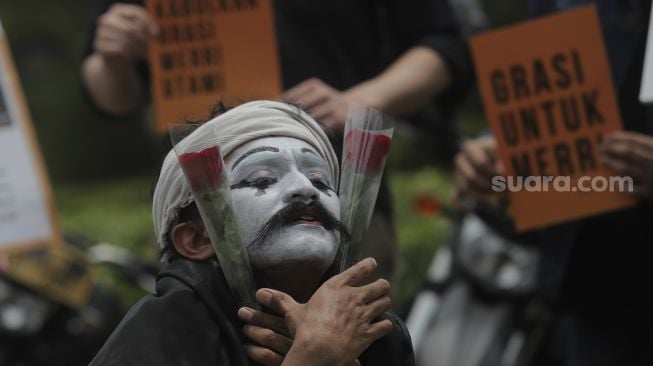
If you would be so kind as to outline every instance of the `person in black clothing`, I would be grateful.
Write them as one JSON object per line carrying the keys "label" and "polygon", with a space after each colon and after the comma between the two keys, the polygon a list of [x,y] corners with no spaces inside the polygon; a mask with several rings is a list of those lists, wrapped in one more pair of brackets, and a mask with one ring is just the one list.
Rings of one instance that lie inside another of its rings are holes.
{"label": "person in black clothing", "polygon": [[191,191],[174,151],[170,151],[164,161],[153,197],[154,232],[166,262],[158,278],[156,293],[146,297],[132,308],[90,365],[247,365],[247,358],[266,365],[351,365],[358,361],[367,366],[388,362],[398,365],[410,364],[412,360],[410,339],[402,323],[393,316],[383,313],[390,308],[389,283],[383,279],[361,286],[361,282],[377,267],[373,259],[365,259],[338,275],[334,275],[339,235],[347,235],[347,230],[339,221],[339,199],[333,188],[339,173],[336,156],[322,127],[303,111],[281,102],[258,101],[241,105],[211,120],[188,136],[182,143],[206,146],[213,141],[214,131],[237,138],[218,142],[220,150],[224,155],[235,216],[259,289],[256,294],[257,301],[267,309],[268,313],[235,304],[215,255],[222,245],[210,241],[192,198]]}
{"label": "person in black clothing", "polygon": [[[457,139],[451,126],[454,101],[460,97],[472,75],[466,45],[461,36],[447,0],[403,0],[361,1],[339,0],[322,1],[274,0],[273,5],[279,49],[283,85],[286,90],[282,98],[297,104],[336,132],[342,133],[348,104],[354,102],[379,109],[389,114],[403,118],[428,132],[429,139],[435,140],[443,159],[449,162],[457,150]],[[142,6],[142,0],[102,1],[97,9],[82,70],[83,80],[90,99],[102,112],[121,115],[137,110],[149,102],[146,46],[148,39],[157,33],[157,27],[148,17]],[[391,197],[384,179],[371,223],[364,255],[373,255],[379,262],[379,275],[387,279],[393,279],[395,251]],[[437,98],[438,108],[433,104]]]}
{"label": "person in black clothing", "polygon": [[[653,288],[653,209],[653,109],[638,102],[651,2],[644,0],[623,1],[595,0],[597,7],[625,130],[604,137],[601,147],[603,163],[623,176],[631,176],[635,184],[634,193],[638,201],[634,207],[574,221],[519,235],[516,240],[537,245],[542,254],[541,277],[542,284],[557,285],[560,294],[559,303],[566,317],[563,334],[568,348],[565,354],[569,365],[577,366],[622,365],[636,366],[653,364],[653,304],[651,295]],[[503,170],[497,156],[495,137],[483,137],[465,144],[456,160],[454,199],[462,204],[462,199],[471,197],[479,204],[488,207],[496,207],[496,198],[490,189],[492,176],[501,175]],[[588,2],[581,0],[575,1],[531,0],[529,4],[531,15],[537,16]]]}

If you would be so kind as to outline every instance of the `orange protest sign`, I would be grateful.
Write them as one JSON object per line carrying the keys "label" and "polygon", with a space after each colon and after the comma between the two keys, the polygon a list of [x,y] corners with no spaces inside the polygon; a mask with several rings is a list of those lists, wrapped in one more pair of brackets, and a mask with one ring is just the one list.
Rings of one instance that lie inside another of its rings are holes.
{"label": "orange protest sign", "polygon": [[600,153],[600,141],[603,136],[622,129],[621,122],[596,10],[591,4],[473,37],[471,45],[487,119],[496,137],[501,160],[506,169],[506,177],[493,179],[492,189],[508,191],[512,213],[518,230],[534,229],[629,206],[635,202],[630,196],[612,190],[629,189],[628,176],[623,179],[602,165]]}
{"label": "orange protest sign", "polygon": [[196,0],[148,0],[146,4],[150,15],[158,24],[160,31],[157,37],[150,42],[149,55],[151,74],[151,86],[157,130],[161,132],[167,131],[168,125],[186,120],[205,120],[211,106],[226,95],[245,101],[255,99],[277,99],[282,89],[276,37],[270,0],[226,0],[218,1]]}

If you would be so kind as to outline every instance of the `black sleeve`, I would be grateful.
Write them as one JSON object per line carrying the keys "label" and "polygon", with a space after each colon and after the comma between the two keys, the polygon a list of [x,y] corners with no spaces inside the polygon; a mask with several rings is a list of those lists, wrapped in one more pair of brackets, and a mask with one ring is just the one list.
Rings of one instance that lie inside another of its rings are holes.
{"label": "black sleeve", "polygon": [[557,7],[554,1],[550,0],[529,0],[527,6],[527,13],[529,17],[536,17],[545,15],[551,13],[555,11]]}
{"label": "black sleeve", "polygon": [[398,46],[398,52],[402,53],[412,47],[419,46],[429,47],[439,54],[444,60],[453,77],[452,89],[462,92],[468,87],[472,79],[472,70],[467,43],[462,34],[448,0],[387,0],[386,13],[390,35]]}
{"label": "black sleeve", "polygon": [[410,366],[414,366],[415,362],[410,335],[404,322],[395,314],[391,312],[385,312],[377,321],[388,319],[393,323],[394,327],[393,331],[389,334],[379,339],[370,345],[370,347],[360,355],[359,360],[362,366],[377,365]]}
{"label": "black sleeve", "polygon": [[191,289],[183,289],[173,291],[162,296],[148,296],[134,305],[88,366],[158,366],[203,365],[227,366],[235,363],[231,358],[223,332],[214,321],[206,307]]}

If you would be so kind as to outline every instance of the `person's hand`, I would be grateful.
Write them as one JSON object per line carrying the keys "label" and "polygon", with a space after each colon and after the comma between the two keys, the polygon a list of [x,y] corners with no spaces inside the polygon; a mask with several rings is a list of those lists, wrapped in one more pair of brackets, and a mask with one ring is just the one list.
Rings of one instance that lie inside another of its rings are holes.
{"label": "person's hand", "polygon": [[[392,331],[393,325],[390,320],[371,321],[390,308],[391,302],[388,296],[390,285],[386,280],[381,279],[371,284],[356,288],[376,267],[376,262],[370,258],[361,261],[344,272],[329,279],[316,291],[306,304],[298,304],[290,295],[271,289],[260,289],[256,295],[257,301],[283,317],[290,337],[285,337],[294,340],[284,360],[291,364],[305,364],[310,360],[311,365],[355,365],[357,357],[374,341]],[[283,335],[285,329],[281,328],[278,322],[270,318],[263,321],[270,328],[275,330],[276,336],[271,336],[268,332],[269,339],[258,343],[275,344],[267,350],[277,349],[284,350],[288,344],[277,336]],[[270,357],[271,363],[273,358],[278,361],[280,357]]]}
{"label": "person's hand", "polygon": [[452,203],[457,207],[461,209],[469,209],[467,199],[473,199],[477,203],[489,206],[495,206],[497,203],[497,194],[491,190],[492,178],[504,174],[503,166],[498,157],[496,138],[489,136],[471,140],[465,143],[460,151],[456,156],[454,162],[454,185],[452,195]]}
{"label": "person's hand", "polygon": [[[238,310],[238,318],[247,324],[243,328],[244,335],[254,343],[246,345],[245,349],[249,358],[256,363],[266,366],[281,366],[285,356],[290,349],[293,343],[290,333],[286,325],[284,318],[246,307],[244,307]],[[360,362],[356,359],[351,366],[360,366]]]}
{"label": "person's hand", "polygon": [[602,159],[606,166],[626,176],[632,177],[634,184],[634,193],[646,199],[653,200],[653,136],[643,134],[634,132],[618,132],[605,137],[601,145]]}
{"label": "person's hand", "polygon": [[288,102],[295,103],[301,108],[309,113],[312,117],[326,125],[330,129],[340,134],[344,129],[349,106],[349,102],[343,93],[333,88],[317,78],[312,78],[304,81],[288,90],[282,95],[282,99]]}
{"label": "person's hand", "polygon": [[96,34],[93,45],[96,52],[108,60],[121,62],[133,62],[147,58],[147,44],[150,37],[154,36],[158,33],[158,29],[156,25],[150,18],[145,8],[139,5],[116,3],[109,8],[109,10],[99,17],[97,25]]}
{"label": "person's hand", "polygon": [[281,365],[285,356],[291,348],[293,342],[284,318],[246,307],[239,309],[238,314],[239,319],[246,323],[243,328],[243,333],[253,344],[247,345],[245,349],[248,357],[256,363],[267,366],[272,366]]}

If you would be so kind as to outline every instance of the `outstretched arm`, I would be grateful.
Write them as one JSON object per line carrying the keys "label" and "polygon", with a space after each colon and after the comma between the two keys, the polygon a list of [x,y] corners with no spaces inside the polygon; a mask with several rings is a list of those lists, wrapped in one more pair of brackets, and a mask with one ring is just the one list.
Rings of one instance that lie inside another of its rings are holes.
{"label": "outstretched arm", "polygon": [[378,76],[357,85],[344,92],[345,98],[351,101],[379,109],[389,114],[397,116],[404,116],[415,112],[432,100],[450,85],[452,81],[452,77],[443,58],[431,48],[422,46],[412,48],[407,51]]}
{"label": "outstretched arm", "polygon": [[283,99],[297,104],[331,129],[337,132],[343,131],[349,104],[353,102],[366,106],[373,107],[395,116],[405,116],[417,111],[438,95],[451,84],[452,78],[445,63],[439,54],[427,47],[418,46],[409,50],[378,76],[356,85],[345,91],[338,91],[317,78],[313,78],[306,80],[284,93]]}
{"label": "outstretched arm", "polygon": [[149,38],[157,33],[157,27],[150,19],[145,9],[138,5],[117,3],[111,6],[98,20],[93,41],[93,51],[84,61],[82,67],[82,79],[85,87],[91,99],[100,110],[115,115],[122,115],[135,111],[146,103],[146,87],[137,69],[137,64],[147,58],[147,45]]}

